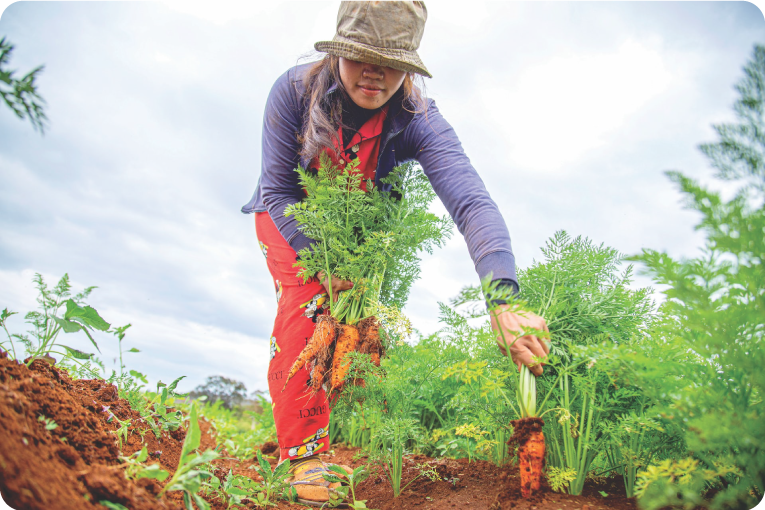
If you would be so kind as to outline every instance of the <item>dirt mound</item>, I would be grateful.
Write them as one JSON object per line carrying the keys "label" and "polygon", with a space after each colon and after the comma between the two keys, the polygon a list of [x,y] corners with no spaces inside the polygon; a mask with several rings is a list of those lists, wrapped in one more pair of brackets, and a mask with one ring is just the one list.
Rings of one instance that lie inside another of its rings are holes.
{"label": "dirt mound", "polygon": [[111,433],[103,416],[101,398],[115,400],[115,395],[100,381],[72,381],[65,373],[40,360],[36,360],[29,369],[7,358],[6,353],[0,353],[0,433],[0,489],[5,500],[14,508],[31,510],[56,508],[61,510],[104,509],[98,502],[104,500],[125,505],[137,510],[146,510],[170,508],[143,487],[127,480],[118,464],[119,451],[116,444],[116,436]]}

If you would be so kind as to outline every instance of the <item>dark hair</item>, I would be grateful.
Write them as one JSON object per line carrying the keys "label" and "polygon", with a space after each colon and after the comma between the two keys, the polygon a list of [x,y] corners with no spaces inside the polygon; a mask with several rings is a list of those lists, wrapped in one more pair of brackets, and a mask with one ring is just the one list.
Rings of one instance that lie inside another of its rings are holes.
{"label": "dark hair", "polygon": [[[337,130],[341,125],[342,102],[344,97],[350,100],[340,78],[339,65],[339,57],[327,54],[324,58],[316,62],[307,73],[305,99],[309,106],[305,109],[304,128],[298,139],[301,144],[300,157],[309,160],[317,156],[323,149],[327,148],[334,152],[334,143],[337,139]],[[420,77],[420,87],[414,84],[415,77],[414,73],[407,73],[402,84],[403,102],[404,108],[414,113],[424,113],[427,107],[424,97],[421,92],[423,84]],[[326,98],[326,92],[336,82],[340,93],[333,95],[329,102]]]}

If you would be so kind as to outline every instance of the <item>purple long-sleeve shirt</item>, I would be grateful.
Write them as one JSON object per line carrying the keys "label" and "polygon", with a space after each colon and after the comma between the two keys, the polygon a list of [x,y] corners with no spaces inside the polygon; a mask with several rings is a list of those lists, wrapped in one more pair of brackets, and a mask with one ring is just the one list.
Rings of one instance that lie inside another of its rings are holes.
{"label": "purple long-sleeve shirt", "polygon": [[[514,257],[508,230],[498,209],[464,151],[456,134],[451,126],[443,117],[432,100],[428,99],[426,112],[411,113],[412,108],[403,108],[401,90],[389,100],[388,116],[384,124],[375,181],[375,185],[385,190],[387,186],[379,182],[396,166],[410,160],[417,160],[464,238],[479,277],[517,281]],[[301,200],[304,196],[295,171],[299,163],[306,168],[309,161],[300,161],[298,135],[302,133],[307,103],[305,96],[306,84],[303,79],[312,64],[304,64],[290,69],[275,82],[267,101],[263,125],[261,174],[254,196],[241,210],[245,213],[268,211],[281,234],[296,251],[309,246],[313,242],[301,232],[294,218],[283,216],[286,207]],[[340,93],[335,86],[328,90],[327,94]]]}

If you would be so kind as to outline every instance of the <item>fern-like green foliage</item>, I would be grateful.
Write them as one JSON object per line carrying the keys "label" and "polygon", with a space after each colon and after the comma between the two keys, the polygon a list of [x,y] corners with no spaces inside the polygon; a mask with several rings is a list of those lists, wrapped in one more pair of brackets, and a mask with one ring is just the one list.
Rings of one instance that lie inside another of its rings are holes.
{"label": "fern-like green foliage", "polygon": [[[644,508],[652,509],[674,504],[688,509],[694,505],[716,509],[750,509],[762,498],[765,486],[765,370],[765,134],[765,48],[758,45],[745,69],[745,77],[736,87],[741,96],[735,105],[738,122],[716,126],[720,141],[700,146],[724,179],[740,181],[742,187],[729,201],[677,171],[668,174],[685,195],[687,205],[702,214],[698,228],[707,235],[703,254],[693,259],[678,260],[665,253],[647,249],[636,259],[644,263],[657,283],[668,286],[662,311],[668,318],[655,333],[663,340],[653,350],[664,357],[661,366],[637,352],[623,358],[624,367],[643,380],[644,387],[670,398],[664,413],[687,427],[687,446],[692,456],[685,461],[665,464],[668,476],[644,477],[640,487]],[[699,491],[716,488],[710,499],[703,498]],[[693,466],[684,473],[679,466]]]}
{"label": "fern-like green foliage", "polygon": [[47,118],[44,111],[45,100],[38,94],[36,79],[42,71],[44,66],[39,66],[20,78],[14,77],[15,72],[7,68],[14,47],[4,36],[0,41],[0,98],[13,113],[20,119],[28,118],[32,124],[34,129],[44,133]]}
{"label": "fern-like green foliage", "polygon": [[[579,236],[573,238],[564,231],[557,231],[541,250],[545,259],[540,262],[535,261],[530,268],[519,270],[520,295],[530,309],[545,318],[555,345],[559,347],[589,344],[607,339],[619,343],[627,341],[650,322],[652,307],[649,289],[631,290],[632,265],[621,270],[622,256],[614,249]],[[569,355],[556,348],[557,353]]]}
{"label": "fern-like green foliage", "polygon": [[362,188],[362,175],[354,170],[358,163],[352,162],[342,168],[334,166],[328,156],[321,155],[318,172],[297,168],[306,196],[304,200],[287,208],[284,214],[294,216],[304,234],[315,242],[310,249],[304,249],[299,252],[300,275],[307,281],[321,271],[353,282],[355,287],[339,296],[330,289],[332,315],[351,324],[369,315],[375,304],[401,307],[405,304],[411,285],[419,275],[419,252],[424,251],[432,252],[433,246],[441,246],[450,235],[452,223],[448,217],[440,217],[427,211],[436,195],[422,170],[411,162],[395,168],[382,182],[391,186],[391,191],[381,191],[370,181],[366,181],[367,193]]}

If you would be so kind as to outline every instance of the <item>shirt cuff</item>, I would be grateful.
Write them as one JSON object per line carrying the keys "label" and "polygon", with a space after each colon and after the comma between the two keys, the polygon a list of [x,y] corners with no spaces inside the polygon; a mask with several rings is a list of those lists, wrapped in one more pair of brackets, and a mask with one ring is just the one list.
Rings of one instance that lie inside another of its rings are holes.
{"label": "shirt cuff", "polygon": [[508,251],[496,251],[486,255],[477,262],[475,266],[479,277],[482,281],[488,276],[491,280],[508,279],[517,282],[516,270],[515,265],[515,261],[513,253]]}
{"label": "shirt cuff", "polygon": [[[516,297],[519,293],[519,286],[516,281],[508,279],[498,279],[491,282],[496,284],[495,290],[504,292],[497,292],[506,295],[508,293]],[[486,300],[487,308],[493,308],[500,305],[508,304],[509,300],[505,299],[495,298],[496,299]]]}

